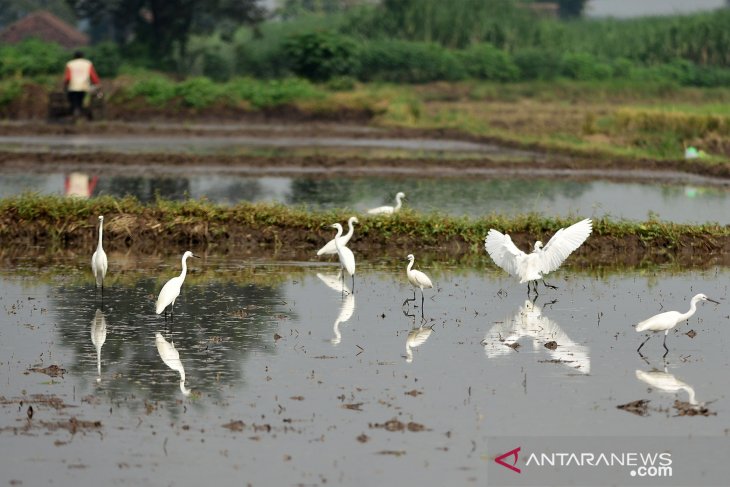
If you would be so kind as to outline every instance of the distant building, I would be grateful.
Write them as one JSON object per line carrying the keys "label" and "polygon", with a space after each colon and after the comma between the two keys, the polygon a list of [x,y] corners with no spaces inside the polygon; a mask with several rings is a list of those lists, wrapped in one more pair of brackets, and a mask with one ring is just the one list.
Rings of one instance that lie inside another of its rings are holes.
{"label": "distant building", "polygon": [[17,43],[27,38],[37,38],[47,42],[55,42],[68,49],[88,45],[89,41],[88,36],[54,15],[47,11],[42,10],[34,12],[19,20],[7,26],[0,34],[0,42],[13,43]]}

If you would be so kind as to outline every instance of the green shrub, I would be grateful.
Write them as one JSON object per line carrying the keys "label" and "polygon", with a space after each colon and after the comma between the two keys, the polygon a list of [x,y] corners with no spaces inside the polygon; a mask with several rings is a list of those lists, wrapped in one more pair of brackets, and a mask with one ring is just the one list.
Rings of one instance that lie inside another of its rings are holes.
{"label": "green shrub", "polygon": [[284,52],[292,72],[300,76],[316,81],[325,81],[335,76],[350,75],[357,72],[356,43],[348,37],[325,31],[293,35],[284,42]]}
{"label": "green shrub", "polygon": [[222,85],[214,82],[208,78],[204,77],[194,77],[177,84],[174,89],[175,95],[179,97],[184,105],[194,108],[203,108],[212,105],[217,99],[222,97],[226,93]]}
{"label": "green shrub", "polygon": [[435,43],[415,42],[392,40],[371,42],[361,47],[360,54],[360,79],[367,81],[373,80],[412,83],[419,83],[440,80],[460,80],[466,78],[466,73],[462,64],[454,53]]}
{"label": "green shrub", "polygon": [[567,78],[579,80],[597,80],[610,78],[613,73],[611,66],[605,63],[599,62],[593,55],[586,53],[566,53],[561,60],[561,74]]}
{"label": "green shrub", "polygon": [[226,83],[225,90],[228,94],[236,99],[248,101],[255,108],[265,108],[283,105],[299,100],[307,100],[323,98],[324,94],[308,81],[303,79],[289,78],[280,80],[262,81],[249,78],[239,78]]}
{"label": "green shrub", "polygon": [[558,54],[551,50],[530,48],[519,51],[513,55],[513,59],[519,70],[521,80],[553,80],[561,74],[561,60]]}
{"label": "green shrub", "polygon": [[457,52],[457,56],[461,63],[467,75],[472,78],[499,81],[515,81],[519,76],[519,70],[507,52],[498,49],[490,44],[484,43],[474,45],[465,50]]}
{"label": "green shrub", "polygon": [[175,83],[167,77],[156,74],[152,74],[144,77],[136,81],[124,90],[126,97],[130,98],[143,97],[150,105],[160,106],[165,104],[176,96]]}
{"label": "green shrub", "polygon": [[121,54],[117,44],[110,42],[102,42],[89,49],[86,57],[92,61],[96,71],[101,78],[111,78],[117,76],[122,60]]}
{"label": "green shrub", "polygon": [[69,53],[59,45],[54,43],[47,43],[32,37],[14,45],[7,44],[0,46],[0,76],[9,76],[13,75],[30,76],[52,74],[62,77],[65,64],[70,58]]}
{"label": "green shrub", "polygon": [[21,95],[23,90],[23,85],[22,81],[15,79],[11,79],[7,80],[0,80],[0,109],[10,104],[13,100]]}

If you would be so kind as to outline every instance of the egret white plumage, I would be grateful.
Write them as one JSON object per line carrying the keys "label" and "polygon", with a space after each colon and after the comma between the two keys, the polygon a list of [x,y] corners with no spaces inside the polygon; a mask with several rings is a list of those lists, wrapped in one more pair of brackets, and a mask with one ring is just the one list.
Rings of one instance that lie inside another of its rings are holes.
{"label": "egret white plumage", "polygon": [[[636,326],[636,331],[641,332],[645,331],[656,332],[665,331],[663,345],[665,352],[664,357],[668,354],[669,350],[666,345],[666,338],[670,329],[674,328],[678,324],[690,318],[696,311],[698,302],[703,301],[709,301],[717,304],[721,304],[701,293],[694,296],[691,301],[689,310],[685,313],[681,313],[677,311],[669,311],[660,313],[640,322]],[[652,335],[649,334],[636,351],[641,354],[640,350]]]}
{"label": "egret white plumage", "polygon": [[107,257],[102,245],[103,225],[104,217],[100,215],[99,217],[98,244],[96,250],[93,254],[91,260],[91,266],[93,275],[94,275],[96,286],[101,286],[102,292],[103,294],[103,281],[107,272],[108,264]]}
{"label": "egret white plumage", "polygon": [[[559,268],[569,255],[579,247],[588,237],[592,231],[592,223],[590,219],[584,219],[566,228],[558,230],[543,248],[542,241],[536,241],[532,252],[527,254],[515,246],[509,235],[501,233],[494,229],[490,229],[485,240],[485,248],[495,264],[510,274],[520,278],[520,283],[528,282],[528,296],[530,292],[530,281],[542,280],[544,285],[553,289],[557,287],[547,284],[543,276]],[[537,283],[533,286],[537,295]]]}
{"label": "egret white plumage", "polygon": [[412,299],[406,299],[403,303],[404,306],[408,301],[415,301],[416,297],[415,292],[415,288],[420,288],[422,295],[422,308],[423,310],[424,294],[423,292],[424,288],[432,288],[433,285],[429,277],[421,271],[412,269],[415,258],[413,254],[409,254],[407,257],[408,263],[406,271],[408,280],[414,288],[414,295]]}
{"label": "egret white plumage", "polygon": [[387,215],[392,214],[400,210],[402,203],[401,199],[405,198],[405,194],[402,192],[398,192],[395,197],[396,201],[396,207],[386,205],[368,210],[367,213],[372,215],[376,215],[380,214]]}
{"label": "egret white plumage", "polygon": [[163,287],[160,292],[156,302],[156,313],[160,314],[164,311],[167,316],[166,307],[171,306],[171,313],[172,313],[175,301],[180,294],[181,288],[186,276],[187,270],[186,261],[188,257],[200,258],[190,251],[186,251],[182,257],[182,271],[180,275],[169,280],[167,282]]}
{"label": "egret white plumage", "polygon": [[[348,219],[348,233],[341,237],[339,242],[341,246],[346,246],[349,242],[354,232],[354,228],[353,223],[359,223],[357,216],[353,216]],[[324,246],[317,252],[317,256],[335,254],[337,254],[337,251],[334,239],[332,239]]]}
{"label": "egret white plumage", "polygon": [[[356,265],[354,255],[348,247],[339,244],[339,240],[342,235],[343,229],[340,223],[335,223],[330,226],[336,229],[337,233],[335,237],[335,245],[342,268],[347,271],[347,273],[351,275],[352,279],[352,290],[354,293],[354,277]],[[344,272],[343,274],[343,281],[344,279]]]}

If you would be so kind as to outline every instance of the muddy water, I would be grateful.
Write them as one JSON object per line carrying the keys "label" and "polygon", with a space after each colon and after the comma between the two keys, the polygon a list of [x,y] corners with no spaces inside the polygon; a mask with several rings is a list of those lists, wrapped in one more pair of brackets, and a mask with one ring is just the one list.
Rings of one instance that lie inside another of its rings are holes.
{"label": "muddy water", "polygon": [[[58,264],[58,273],[35,269],[31,260],[0,268],[0,451],[2,478],[27,484],[97,485],[102,478],[106,484],[187,485],[211,481],[226,485],[346,484],[351,485],[486,485],[486,439],[493,435],[722,436],[730,409],[729,341],[726,268],[676,273],[661,269],[597,276],[568,268],[552,277],[559,290],[543,292],[534,305],[525,302],[525,288],[496,270],[441,267],[434,263],[418,263],[436,282],[436,290],[426,293],[425,310],[401,304],[413,292],[404,285],[404,269],[361,263],[353,295],[343,296],[336,277],[337,266],[330,263],[255,263],[212,257],[193,262],[172,324],[153,314],[154,298],[164,279],[177,273],[177,261],[126,257],[124,270],[118,269],[122,256],[111,255],[109,279],[103,302],[96,298],[86,259]],[[661,337],[651,339],[644,348],[648,363],[635,352],[641,338],[630,324],[661,310],[686,308],[689,297],[698,291],[720,300],[722,305],[704,304],[695,316],[668,337],[669,355],[662,361]],[[672,407],[675,399],[692,399],[717,414],[706,417],[677,417]],[[102,423],[73,434],[52,424],[72,418]],[[639,399],[650,399],[648,415],[638,416],[615,407]],[[55,378],[27,369],[52,365],[63,367],[67,373]],[[674,392],[660,390],[656,378],[660,376],[684,385]],[[54,409],[35,394],[59,398],[67,407]],[[34,407],[33,419],[27,420],[28,404]],[[558,343],[553,351],[544,346],[550,340]]]}
{"label": "muddy water", "polygon": [[392,198],[399,190],[407,194],[406,206],[425,212],[439,211],[453,215],[479,216],[493,212],[508,215],[536,212],[546,215],[574,215],[644,220],[653,215],[666,220],[691,223],[718,222],[722,224],[730,224],[730,188],[703,184],[669,184],[598,181],[581,181],[543,177],[539,178],[502,176],[486,178],[405,179],[376,177],[351,178],[279,177],[254,177],[238,174],[211,173],[207,174],[130,174],[129,170],[111,167],[94,174],[68,173],[27,174],[9,173],[0,178],[0,198],[30,190],[45,194],[63,194],[73,188],[81,187],[95,196],[106,194],[118,196],[133,195],[143,201],[153,201],[157,195],[169,199],[197,198],[204,197],[221,204],[233,204],[240,201],[264,201],[306,206],[313,209],[347,208],[357,212],[385,204],[393,204]]}

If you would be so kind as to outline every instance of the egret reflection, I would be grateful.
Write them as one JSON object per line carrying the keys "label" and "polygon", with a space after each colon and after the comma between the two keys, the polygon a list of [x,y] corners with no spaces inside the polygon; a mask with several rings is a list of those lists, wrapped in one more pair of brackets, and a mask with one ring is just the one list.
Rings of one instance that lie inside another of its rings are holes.
{"label": "egret reflection", "polygon": [[167,342],[162,335],[158,332],[155,337],[156,346],[159,354],[164,363],[170,368],[178,372],[180,376],[180,389],[184,395],[188,395],[192,392],[185,387],[185,371],[179,356],[179,352],[175,349],[174,342]]}
{"label": "egret reflection", "polygon": [[637,379],[660,391],[674,393],[685,390],[688,394],[688,401],[691,406],[698,406],[702,405],[696,399],[693,387],[678,379],[672,374],[668,373],[666,366],[663,371],[657,369],[653,369],[649,371],[645,371],[637,369],[635,372]]}
{"label": "egret reflection", "polygon": [[101,349],[105,342],[107,334],[107,322],[104,313],[99,309],[97,309],[93,320],[91,320],[91,328],[90,330],[91,340],[96,350],[97,358],[97,382],[101,382]]}
{"label": "egret reflection", "polygon": [[[590,360],[588,347],[576,343],[568,336],[556,322],[542,314],[541,308],[530,300],[526,300],[513,317],[507,319],[491,328],[487,333],[482,343],[487,357],[494,358],[514,353],[513,344],[520,341],[524,337],[532,338],[532,351],[546,350],[553,361],[559,362],[586,374],[590,373]],[[558,345],[554,348],[544,347],[547,342],[554,342]]]}
{"label": "egret reflection", "polygon": [[426,342],[433,332],[432,326],[420,326],[420,327],[411,329],[407,337],[406,344],[406,362],[411,363],[413,360],[413,353],[412,349],[420,346]]}
{"label": "egret reflection", "polygon": [[326,285],[333,290],[344,294],[340,307],[339,313],[334,323],[333,328],[334,337],[330,340],[333,345],[338,345],[341,341],[341,333],[339,329],[340,325],[348,321],[354,313],[356,304],[354,294],[351,293],[346,283],[341,279],[342,271],[338,274],[332,275],[317,273],[317,277]]}

